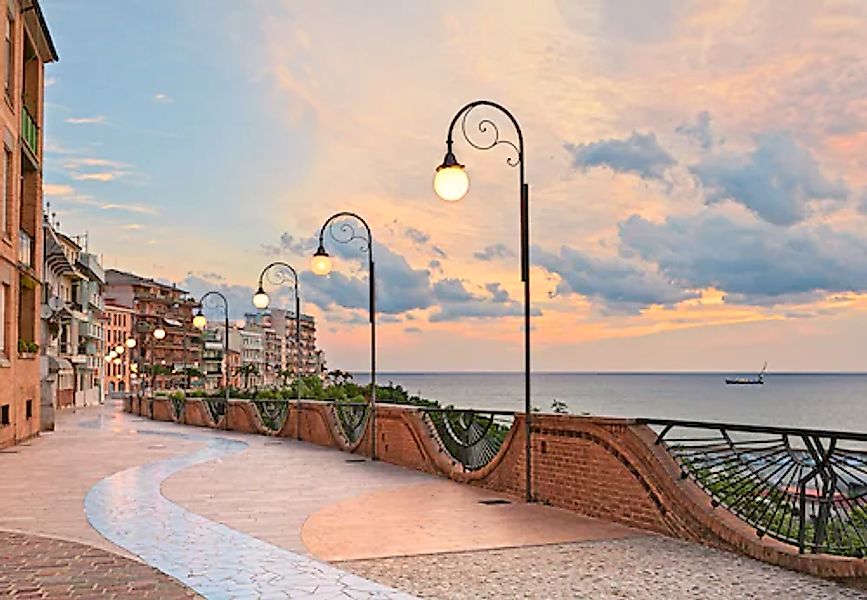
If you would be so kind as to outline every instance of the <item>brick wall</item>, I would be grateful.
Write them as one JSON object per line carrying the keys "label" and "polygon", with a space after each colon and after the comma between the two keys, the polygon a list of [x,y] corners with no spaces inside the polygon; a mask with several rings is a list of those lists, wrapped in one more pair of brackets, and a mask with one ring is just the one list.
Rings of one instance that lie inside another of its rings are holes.
{"label": "brick wall", "polygon": [[[721,508],[712,508],[709,497],[690,481],[679,479],[680,470],[663,446],[654,445],[655,435],[649,428],[629,420],[565,415],[532,415],[532,476],[534,497],[537,501],[593,517],[737,552],[784,567],[821,576],[844,579],[867,580],[867,560],[822,555],[799,555],[795,548],[767,538],[759,538],[749,526]],[[441,448],[419,410],[413,408],[382,405],[377,406],[377,453],[380,460],[523,498],[525,494],[525,420],[518,414],[498,456],[482,469],[468,473]],[[305,441],[370,456],[370,427],[356,444],[349,445],[339,432],[330,404],[303,400],[301,408],[301,437]],[[267,433],[251,403],[234,400],[230,403],[228,428],[249,433]],[[189,400],[184,417],[188,424],[215,426],[200,400]],[[277,435],[291,438],[297,436],[298,410],[293,402],[287,412],[287,420]],[[171,400],[157,399],[154,403],[155,418],[172,421]],[[131,407],[146,412],[146,401]]]}

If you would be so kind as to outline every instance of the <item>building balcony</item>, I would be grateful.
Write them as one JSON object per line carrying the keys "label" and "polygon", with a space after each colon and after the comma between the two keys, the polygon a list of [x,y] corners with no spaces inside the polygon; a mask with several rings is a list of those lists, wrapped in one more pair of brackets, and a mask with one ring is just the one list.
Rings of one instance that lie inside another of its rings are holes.
{"label": "building balcony", "polygon": [[39,137],[39,128],[35,120],[27,108],[22,105],[22,110],[21,137],[34,157],[38,157]]}

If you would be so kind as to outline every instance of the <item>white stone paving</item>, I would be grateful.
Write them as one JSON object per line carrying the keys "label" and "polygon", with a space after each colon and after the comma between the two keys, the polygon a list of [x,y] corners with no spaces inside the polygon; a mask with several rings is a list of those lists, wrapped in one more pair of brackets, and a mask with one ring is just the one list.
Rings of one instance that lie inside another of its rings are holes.
{"label": "white stone paving", "polygon": [[196,452],[124,470],[104,479],[91,488],[85,499],[85,510],[89,523],[109,540],[133,553],[149,564],[182,582],[208,599],[266,598],[363,599],[410,599],[410,596],[339,569],[272,545],[183,509],[165,498],[159,489],[166,478],[187,467],[245,450],[247,444],[236,440],[207,436],[188,436],[180,433],[140,430],[142,434],[165,435],[207,440],[207,446]]}

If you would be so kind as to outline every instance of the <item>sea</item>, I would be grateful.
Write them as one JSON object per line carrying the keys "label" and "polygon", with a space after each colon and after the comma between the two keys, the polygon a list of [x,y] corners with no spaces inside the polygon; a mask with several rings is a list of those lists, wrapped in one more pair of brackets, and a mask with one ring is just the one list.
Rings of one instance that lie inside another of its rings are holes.
{"label": "sea", "polygon": [[[543,412],[550,412],[554,399],[566,404],[570,413],[604,416],[679,419],[862,432],[867,432],[867,373],[772,373],[765,375],[765,385],[725,385],[725,377],[755,377],[748,373],[544,373],[533,373],[531,383],[532,404]],[[410,393],[460,408],[524,411],[523,373],[506,372],[415,373],[404,372],[377,373],[378,384],[398,383]],[[369,373],[354,373],[354,380],[360,384],[369,383]]]}

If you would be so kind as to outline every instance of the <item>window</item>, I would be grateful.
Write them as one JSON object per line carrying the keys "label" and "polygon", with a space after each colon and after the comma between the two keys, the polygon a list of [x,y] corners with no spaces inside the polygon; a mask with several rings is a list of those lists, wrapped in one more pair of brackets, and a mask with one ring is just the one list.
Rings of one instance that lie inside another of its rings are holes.
{"label": "window", "polygon": [[5,426],[10,424],[10,408],[8,404],[3,404],[5,405],[0,406],[0,426]]}
{"label": "window", "polygon": [[0,213],[0,235],[4,234],[11,237],[12,220],[11,217],[11,209],[13,201],[13,183],[14,179],[12,170],[13,166],[12,154],[10,150],[4,146],[3,153],[2,178],[3,176],[1,192],[2,194]]}
{"label": "window", "polygon": [[32,417],[33,401],[32,399],[28,399],[27,401],[26,399],[25,410],[25,418],[27,419],[31,419]]}
{"label": "window", "polygon": [[12,98],[14,89],[14,53],[13,36],[14,22],[11,16],[7,16],[6,20],[5,41],[5,89],[7,98]]}
{"label": "window", "polygon": [[7,310],[9,294],[9,286],[5,284],[0,284],[0,356],[5,356],[7,353]]}

